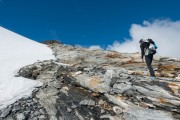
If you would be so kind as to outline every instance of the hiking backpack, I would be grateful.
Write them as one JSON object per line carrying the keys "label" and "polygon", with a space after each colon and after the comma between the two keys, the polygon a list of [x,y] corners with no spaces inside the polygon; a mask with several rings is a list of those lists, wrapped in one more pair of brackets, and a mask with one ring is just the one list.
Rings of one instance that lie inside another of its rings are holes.
{"label": "hiking backpack", "polygon": [[149,39],[145,39],[148,40],[146,41],[150,43],[149,48],[148,47],[145,51],[145,55],[153,54],[151,55],[153,55],[157,53],[156,49],[158,48],[153,40],[148,38]]}

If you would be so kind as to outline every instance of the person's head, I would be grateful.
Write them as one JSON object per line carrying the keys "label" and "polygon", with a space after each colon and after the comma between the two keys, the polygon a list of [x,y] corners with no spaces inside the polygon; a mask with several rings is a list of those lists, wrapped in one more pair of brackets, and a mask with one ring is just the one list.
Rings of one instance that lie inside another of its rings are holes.
{"label": "person's head", "polygon": [[141,44],[145,41],[142,39],[140,39],[139,42]]}

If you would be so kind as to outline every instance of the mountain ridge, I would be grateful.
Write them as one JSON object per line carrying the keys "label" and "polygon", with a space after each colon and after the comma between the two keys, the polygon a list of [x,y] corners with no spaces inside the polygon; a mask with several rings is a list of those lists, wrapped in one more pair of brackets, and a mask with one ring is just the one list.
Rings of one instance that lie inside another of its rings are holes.
{"label": "mountain ridge", "polygon": [[141,63],[141,58],[139,53],[121,53],[113,51],[97,50],[92,50],[74,46],[54,43],[47,46],[53,51],[56,59],[36,61],[31,64],[27,64],[21,67],[16,74],[17,78],[22,77],[34,81],[43,83],[42,85],[32,91],[32,95],[19,99],[0,111],[0,120],[39,120],[37,119],[46,120],[102,120],[108,119],[113,120],[146,120],[150,119],[155,120],[176,120],[180,119],[180,74],[180,62],[178,59],[162,57],[156,57],[153,62],[153,67],[157,76],[157,81],[149,81],[149,73],[145,63]]}

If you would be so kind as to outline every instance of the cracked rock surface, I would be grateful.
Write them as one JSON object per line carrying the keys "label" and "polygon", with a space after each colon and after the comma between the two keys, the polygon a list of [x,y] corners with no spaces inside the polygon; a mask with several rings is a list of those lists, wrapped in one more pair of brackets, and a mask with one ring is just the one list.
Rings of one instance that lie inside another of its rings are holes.
{"label": "cracked rock surface", "polygon": [[0,120],[180,120],[180,66],[180,62],[178,59],[168,58],[163,58],[156,56],[153,62],[153,67],[157,76],[158,76],[156,81],[149,80],[148,73],[145,63],[141,63],[141,61],[139,53],[130,54],[126,53],[120,53],[112,51],[92,50],[60,44],[51,44],[49,46],[53,51],[57,59],[54,61],[42,61],[26,66],[19,70],[18,76],[20,76],[35,80],[41,81],[44,85],[34,89],[32,96],[25,97],[16,101],[15,103],[0,111]]}

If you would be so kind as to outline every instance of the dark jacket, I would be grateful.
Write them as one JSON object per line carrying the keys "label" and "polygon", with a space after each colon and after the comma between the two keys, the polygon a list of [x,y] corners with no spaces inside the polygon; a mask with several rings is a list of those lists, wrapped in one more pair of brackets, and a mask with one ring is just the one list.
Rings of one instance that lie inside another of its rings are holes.
{"label": "dark jacket", "polygon": [[141,51],[141,59],[142,57],[142,60],[145,55],[145,51],[148,47],[149,49],[150,43],[148,42],[144,42],[140,45]]}

